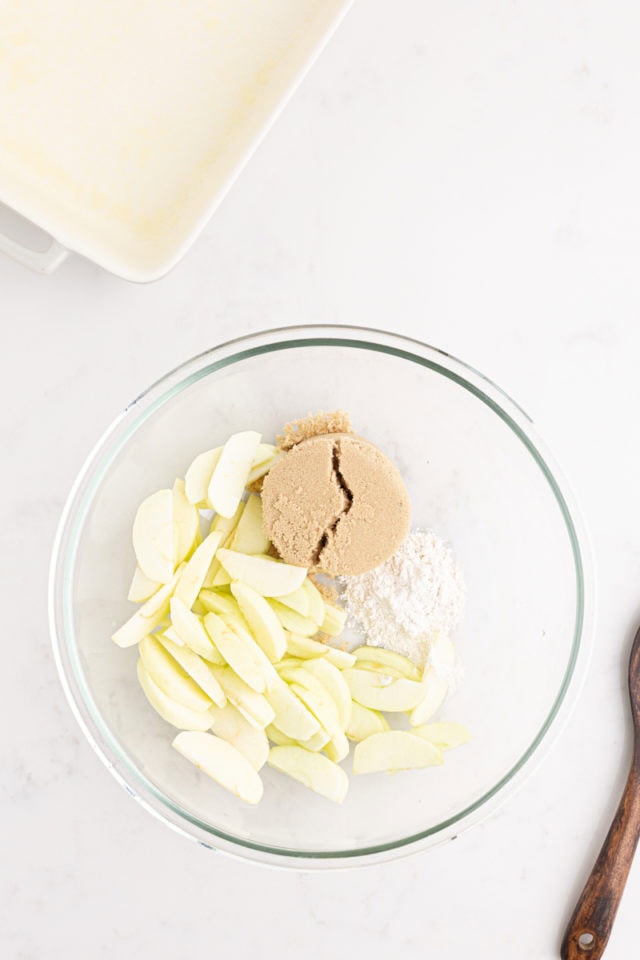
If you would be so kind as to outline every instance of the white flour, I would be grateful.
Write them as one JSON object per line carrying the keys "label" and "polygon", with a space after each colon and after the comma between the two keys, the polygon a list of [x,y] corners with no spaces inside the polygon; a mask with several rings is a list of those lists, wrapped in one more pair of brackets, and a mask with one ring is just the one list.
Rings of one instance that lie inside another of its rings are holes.
{"label": "white flour", "polygon": [[428,660],[430,643],[438,636],[449,636],[461,619],[465,600],[464,580],[447,545],[430,531],[415,531],[409,535],[397,552],[383,564],[366,574],[344,579],[345,588],[343,598],[351,618],[363,630],[367,644],[388,648],[409,657],[421,667]]}

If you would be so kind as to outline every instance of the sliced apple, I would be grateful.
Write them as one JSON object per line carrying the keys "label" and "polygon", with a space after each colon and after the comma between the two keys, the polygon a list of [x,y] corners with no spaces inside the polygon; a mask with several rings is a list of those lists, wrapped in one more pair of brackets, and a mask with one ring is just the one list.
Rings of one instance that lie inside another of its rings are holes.
{"label": "sliced apple", "polygon": [[448,680],[431,666],[425,672],[421,685],[424,692],[422,699],[411,711],[410,720],[412,726],[420,726],[430,719],[438,710],[446,698],[448,690]]}
{"label": "sliced apple", "polygon": [[172,490],[173,502],[174,536],[174,562],[179,563],[191,554],[199,542],[200,534],[200,522],[198,510],[187,498],[185,491],[185,482],[181,479],[176,479]]}
{"label": "sliced apple", "polygon": [[283,733],[278,727],[271,723],[266,729],[265,732],[269,740],[276,745],[283,746],[293,746],[298,745],[297,741]]}
{"label": "sliced apple", "polygon": [[326,690],[311,689],[309,683],[289,682],[290,689],[302,702],[316,718],[332,739],[341,733],[337,715],[337,709]]}
{"label": "sliced apple", "polygon": [[446,750],[453,749],[466,743],[471,739],[471,735],[467,727],[460,723],[448,722],[435,722],[421,725],[413,728],[411,732],[428,740],[441,749]]}
{"label": "sliced apple", "polygon": [[393,772],[403,770],[421,768],[443,764],[443,751],[425,739],[407,731],[391,730],[375,734],[357,744],[354,751],[353,774],[362,774],[380,772]]}
{"label": "sliced apple", "polygon": [[208,612],[215,613],[219,615],[228,614],[232,615],[239,609],[235,598],[226,592],[217,590],[203,589],[199,595],[199,599]]}
{"label": "sliced apple", "polygon": [[222,540],[222,533],[214,532],[209,534],[195,550],[185,566],[175,591],[175,596],[181,600],[187,607],[191,609],[203,585],[218,548]]}
{"label": "sliced apple", "polygon": [[349,686],[353,699],[364,706],[379,710],[391,712],[403,712],[414,709],[422,700],[425,695],[425,690],[422,682],[417,682],[402,678],[396,678],[374,671],[354,667],[344,670],[343,675]]}
{"label": "sliced apple", "polygon": [[215,664],[222,664],[226,661],[217,649],[199,616],[194,613],[177,597],[173,597],[170,605],[173,628],[184,644],[194,652],[208,661]]}
{"label": "sliced apple", "polygon": [[231,518],[235,513],[242,498],[261,437],[259,433],[252,431],[245,431],[233,435],[227,440],[211,477],[208,489],[208,499],[213,509],[222,517]]}
{"label": "sliced apple", "polygon": [[252,804],[257,804],[263,796],[263,786],[260,776],[244,755],[231,744],[216,736],[206,733],[185,732],[180,734],[173,740],[172,745],[179,753],[219,784],[243,801]]}
{"label": "sliced apple", "polygon": [[236,600],[243,615],[249,626],[256,641],[271,662],[279,661],[286,652],[287,644],[284,630],[274,611],[263,597],[250,587],[235,581],[231,586],[231,591]]}
{"label": "sliced apple", "polygon": [[340,731],[336,733],[324,747],[325,752],[330,759],[337,763],[345,759],[349,754],[349,743],[344,733]]}
{"label": "sliced apple", "polygon": [[344,799],[348,789],[348,778],[344,770],[322,754],[308,751],[299,746],[276,746],[271,748],[268,760],[269,765],[279,771],[286,774],[322,796],[340,804]]}
{"label": "sliced apple", "polygon": [[301,740],[296,743],[308,750],[315,752],[322,750],[330,741],[329,734],[324,729],[320,728],[313,736],[305,740]]}
{"label": "sliced apple", "polygon": [[218,447],[199,454],[190,465],[185,476],[185,493],[190,503],[197,506],[209,506],[207,497],[209,485],[213,472],[220,458],[222,447]]}
{"label": "sliced apple", "polygon": [[223,709],[211,707],[210,711],[212,718],[212,729],[215,734],[231,744],[242,753],[255,769],[259,770],[266,762],[269,751],[269,745],[266,733],[252,725],[232,704],[228,703]]}
{"label": "sliced apple", "polygon": [[172,578],[175,566],[175,550],[173,504],[173,495],[171,490],[160,490],[146,498],[140,505],[134,520],[132,537],[137,563],[149,579],[165,584]]}
{"label": "sliced apple", "polygon": [[422,673],[414,663],[406,657],[388,649],[364,645],[353,651],[359,667],[367,669],[376,669],[382,672],[388,672],[395,676],[420,681],[422,677]]}
{"label": "sliced apple", "polygon": [[242,582],[253,588],[259,594],[266,597],[276,597],[289,594],[300,587],[306,576],[306,569],[281,562],[264,555],[248,555],[225,549],[219,549],[217,558],[233,579]]}
{"label": "sliced apple", "polygon": [[265,698],[274,712],[274,722],[283,733],[295,740],[304,741],[315,735],[320,729],[320,724],[313,715],[290,689],[285,682],[279,678],[269,685],[265,693]]}
{"label": "sliced apple", "polygon": [[208,710],[195,711],[173,700],[164,693],[151,678],[145,669],[141,659],[137,663],[137,672],[139,683],[150,704],[165,721],[182,730],[204,731],[210,727],[211,719]]}
{"label": "sliced apple", "polygon": [[177,661],[170,655],[156,637],[150,635],[142,639],[139,646],[141,661],[149,677],[169,698],[195,711],[206,710],[211,704],[211,700],[181,667]]}
{"label": "sliced apple", "polygon": [[[271,676],[272,667],[265,655],[248,632],[240,629],[233,629],[226,625],[216,614],[208,613],[204,619],[205,628],[210,637],[215,637],[215,645],[228,665],[232,668],[245,683],[258,693],[263,693]],[[219,628],[222,622],[224,628]]]}
{"label": "sliced apple", "polygon": [[230,548],[237,552],[249,555],[256,555],[265,554],[269,548],[269,541],[264,531],[262,505],[261,498],[255,494],[251,494],[248,498],[234,534],[230,542]]}
{"label": "sliced apple", "polygon": [[307,616],[320,626],[324,621],[326,614],[324,601],[322,596],[316,585],[308,578],[304,582],[302,588],[307,595],[309,603],[308,612],[303,615]]}
{"label": "sliced apple", "polygon": [[316,658],[308,661],[304,664],[304,669],[318,680],[326,689],[336,706],[340,726],[343,731],[348,727],[352,708],[352,700],[349,687],[341,671],[332,664],[325,658]]}
{"label": "sliced apple", "polygon": [[263,729],[274,721],[275,713],[263,695],[256,692],[250,687],[229,667],[212,666],[212,670],[227,698],[246,718],[253,726]]}
{"label": "sliced apple", "polygon": [[274,599],[269,599],[269,602],[284,629],[301,637],[313,637],[318,631],[318,627],[316,623],[309,618],[302,616],[298,613]]}
{"label": "sliced apple", "polygon": [[304,585],[289,595],[279,598],[278,602],[304,617],[309,619],[310,602],[309,597],[305,589]]}
{"label": "sliced apple", "polygon": [[374,734],[386,731],[390,729],[387,720],[380,712],[363,706],[355,701],[352,701],[352,708],[350,720],[345,732],[349,739],[357,742],[361,741]]}
{"label": "sliced apple", "polygon": [[270,444],[260,443],[256,452],[251,470],[247,479],[247,487],[266,475],[272,467],[283,455],[275,446]]}
{"label": "sliced apple", "polygon": [[182,571],[180,567],[167,584],[163,586],[121,627],[112,635],[112,639],[119,647],[128,647],[136,644],[160,625],[169,612],[171,598]]}
{"label": "sliced apple", "polygon": [[178,645],[169,638],[166,633],[155,635],[158,641],[173,658],[218,707],[223,708],[226,704],[226,697],[217,680],[209,668],[208,663],[187,647]]}
{"label": "sliced apple", "polygon": [[347,651],[339,650],[326,643],[307,637],[288,632],[286,636],[288,654],[305,660],[320,657],[324,657],[335,666],[342,670],[355,665],[355,656]]}
{"label": "sliced apple", "polygon": [[325,601],[325,615],[321,625],[320,630],[327,635],[333,637],[339,636],[342,632],[346,623],[347,613],[345,609],[336,606]]}
{"label": "sliced apple", "polygon": [[132,602],[139,603],[146,601],[158,591],[162,585],[156,581],[150,580],[137,564],[128,594],[127,599]]}
{"label": "sliced apple", "polygon": [[166,638],[176,646],[184,648],[185,646],[184,642],[173,627],[169,618],[168,618],[160,624],[154,635],[161,635]]}

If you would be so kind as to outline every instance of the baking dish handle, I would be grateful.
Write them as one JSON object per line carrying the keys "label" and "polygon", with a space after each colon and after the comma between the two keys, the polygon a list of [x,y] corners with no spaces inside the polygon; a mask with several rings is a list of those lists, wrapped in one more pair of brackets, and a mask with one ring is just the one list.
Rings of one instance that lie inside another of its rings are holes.
{"label": "baking dish handle", "polygon": [[0,251],[33,270],[43,274],[51,274],[69,256],[69,251],[61,244],[53,238],[47,250],[41,251],[35,251],[12,239],[0,232]]}

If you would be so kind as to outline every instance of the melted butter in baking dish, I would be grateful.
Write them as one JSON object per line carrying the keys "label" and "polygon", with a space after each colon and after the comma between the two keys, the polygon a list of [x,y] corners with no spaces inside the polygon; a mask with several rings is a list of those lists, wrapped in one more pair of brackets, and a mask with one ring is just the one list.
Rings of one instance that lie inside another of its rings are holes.
{"label": "melted butter in baking dish", "polygon": [[94,0],[0,0],[0,198],[68,242],[79,236],[116,272],[126,261],[151,274],[176,257],[223,184],[342,4],[334,0]]}

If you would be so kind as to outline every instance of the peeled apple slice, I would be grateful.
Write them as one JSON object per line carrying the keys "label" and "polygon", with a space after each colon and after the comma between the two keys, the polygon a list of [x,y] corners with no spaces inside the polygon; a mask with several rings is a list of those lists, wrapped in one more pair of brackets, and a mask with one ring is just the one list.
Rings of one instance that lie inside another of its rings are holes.
{"label": "peeled apple slice", "polygon": [[304,581],[307,572],[305,568],[289,565],[264,555],[248,555],[239,553],[226,549],[219,549],[217,558],[233,579],[246,584],[251,587],[259,594],[266,597],[276,597],[290,594],[301,586]]}
{"label": "peeled apple slice", "polygon": [[325,615],[320,628],[321,631],[329,636],[336,637],[342,633],[346,622],[347,614],[346,610],[329,603],[325,602]]}
{"label": "peeled apple slice", "polygon": [[347,651],[339,650],[332,646],[309,637],[299,636],[294,633],[286,633],[287,651],[291,656],[306,660],[320,657],[324,657],[335,666],[342,670],[355,665],[355,656]]}
{"label": "peeled apple slice", "polygon": [[272,723],[275,717],[275,713],[265,697],[253,690],[228,666],[222,667],[212,666],[212,670],[229,701],[241,712],[252,725],[262,729]]}
{"label": "peeled apple slice", "polygon": [[184,567],[178,584],[175,591],[175,596],[191,609],[204,583],[205,579],[222,539],[222,535],[217,532],[209,534],[197,548]]}
{"label": "peeled apple slice", "polygon": [[149,579],[165,584],[171,579],[175,566],[175,551],[173,505],[173,494],[171,490],[160,490],[148,497],[140,504],[134,520],[132,537],[137,563]]}
{"label": "peeled apple slice", "polygon": [[263,785],[259,775],[249,761],[232,745],[219,737],[206,733],[192,733],[186,732],[178,735],[173,741],[172,746],[183,756],[219,784],[244,801],[251,804],[257,804],[263,796]]}
{"label": "peeled apple slice", "polygon": [[302,616],[298,613],[274,599],[270,599],[269,602],[284,629],[301,637],[313,637],[318,631],[318,627],[316,623],[309,618]]}
{"label": "peeled apple slice", "polygon": [[337,763],[345,759],[349,754],[350,749],[348,740],[343,732],[336,732],[324,748],[325,752],[330,759]]}
{"label": "peeled apple slice", "polygon": [[207,611],[221,615],[233,615],[237,612],[238,606],[234,598],[229,593],[213,590],[202,590],[199,595],[199,599]]}
{"label": "peeled apple slice", "polygon": [[217,664],[224,663],[224,659],[209,636],[199,616],[189,610],[183,602],[176,597],[172,597],[170,605],[171,616],[173,628],[183,643],[195,653],[212,663]]}
{"label": "peeled apple slice", "polygon": [[279,678],[269,685],[264,696],[274,712],[274,721],[278,728],[286,735],[297,741],[305,741],[320,731],[320,724],[314,716],[290,689],[285,682]]}
{"label": "peeled apple slice", "polygon": [[382,672],[388,672],[388,668],[392,668],[397,676],[403,676],[408,679],[420,681],[422,677],[421,672],[411,660],[393,651],[381,648],[364,645],[353,651],[359,667],[367,669],[376,669]]}
{"label": "peeled apple slice", "polygon": [[247,478],[247,486],[262,478],[272,467],[282,455],[274,445],[262,443],[258,445],[252,468]]}
{"label": "peeled apple slice", "polygon": [[244,617],[247,622],[256,641],[271,662],[279,661],[286,652],[287,646],[284,630],[274,611],[263,597],[250,587],[235,581],[231,586],[231,591]]}
{"label": "peeled apple slice", "polygon": [[414,709],[425,697],[426,691],[423,683],[401,678],[396,678],[376,672],[355,667],[344,670],[343,675],[349,686],[353,699],[364,706],[374,709],[390,712],[403,712]]}
{"label": "peeled apple slice", "polygon": [[298,745],[296,740],[288,736],[278,729],[274,724],[271,724],[266,728],[265,732],[269,740],[276,745],[283,746],[293,746]]}
{"label": "peeled apple slice", "polygon": [[213,675],[206,662],[186,646],[179,646],[164,634],[157,634],[157,640],[182,668],[218,707],[224,707],[226,703],[226,698],[217,680]]}
{"label": "peeled apple slice", "polygon": [[232,518],[242,498],[258,447],[262,435],[252,430],[233,434],[226,442],[212,475],[208,489],[208,499],[213,509],[223,517]]}
{"label": "peeled apple slice", "polygon": [[295,694],[316,718],[322,727],[332,739],[342,733],[337,719],[337,708],[325,690],[312,689],[306,684],[291,682],[290,687],[291,691]]}
{"label": "peeled apple slice", "polygon": [[269,765],[279,771],[286,774],[322,796],[340,804],[344,799],[348,789],[348,778],[344,770],[322,754],[309,751],[299,746],[276,746],[271,748],[268,760]]}
{"label": "peeled apple slice", "polygon": [[248,632],[231,629],[227,626],[223,629],[219,628],[220,619],[216,614],[208,613],[204,620],[205,627],[210,636],[215,636],[215,645],[226,662],[238,675],[245,683],[258,693],[263,693],[271,674],[271,664]]}
{"label": "peeled apple slice", "polygon": [[414,707],[410,715],[410,722],[412,726],[418,726],[429,720],[437,711],[443,703],[447,695],[448,689],[448,683],[445,677],[438,673],[432,668],[428,668],[425,672],[421,685],[423,687],[424,693],[422,701]]}
{"label": "peeled apple slice", "polygon": [[140,685],[150,704],[165,721],[182,730],[204,731],[210,728],[211,718],[208,710],[195,711],[173,700],[166,695],[149,676],[140,658],[137,664],[137,674]]}
{"label": "peeled apple slice", "polygon": [[411,732],[429,741],[444,750],[453,749],[466,743],[471,739],[471,735],[469,731],[463,724],[451,722],[436,722],[426,724],[413,728]]}
{"label": "peeled apple slice", "polygon": [[170,606],[170,600],[181,573],[181,568],[179,568],[169,582],[162,587],[121,627],[112,636],[112,640],[120,647],[128,647],[136,644],[160,625],[169,612]]}
{"label": "peeled apple slice", "polygon": [[308,619],[310,606],[309,596],[302,585],[299,589],[286,596],[280,597],[278,602],[304,617]]}
{"label": "peeled apple slice", "polygon": [[304,668],[308,673],[316,678],[326,689],[336,706],[338,715],[338,721],[342,730],[346,730],[350,719],[352,707],[352,700],[349,687],[340,670],[324,658],[316,658],[306,662]]}
{"label": "peeled apple slice", "polygon": [[307,577],[302,588],[307,595],[309,606],[306,615],[320,626],[324,621],[326,614],[324,601],[320,592],[314,583]]}
{"label": "peeled apple slice", "polygon": [[191,554],[200,536],[200,525],[198,509],[190,503],[185,494],[185,484],[183,480],[177,478],[173,487],[174,546],[175,550],[174,559],[175,563],[179,563]]}
{"label": "peeled apple slice", "polygon": [[359,742],[376,733],[384,732],[390,729],[386,718],[379,712],[363,706],[352,700],[352,705],[351,716],[345,732],[347,737],[351,740]]}
{"label": "peeled apple slice", "polygon": [[231,704],[227,704],[222,710],[214,706],[210,708],[212,719],[212,730],[217,736],[230,743],[250,762],[254,769],[259,770],[266,762],[269,751],[269,745],[266,733],[250,724],[242,714]]}
{"label": "peeled apple slice", "polygon": [[230,548],[237,552],[250,555],[265,554],[269,547],[269,541],[264,532],[262,504],[261,498],[255,494],[251,494],[247,501],[230,544]]}
{"label": "peeled apple slice", "polygon": [[396,730],[391,730],[372,735],[356,745],[354,752],[353,773],[358,774],[381,772],[389,772],[426,767],[443,764],[442,750],[425,739],[409,732]]}
{"label": "peeled apple slice", "polygon": [[187,471],[185,477],[185,493],[190,503],[194,505],[208,505],[207,497],[210,480],[222,452],[222,446],[200,453],[194,460]]}
{"label": "peeled apple slice", "polygon": [[162,585],[158,582],[149,579],[139,566],[136,567],[132,581],[127,597],[128,600],[135,603],[140,603],[149,599]]}
{"label": "peeled apple slice", "polygon": [[147,636],[140,643],[140,657],[145,670],[149,677],[166,695],[177,703],[195,711],[206,710],[211,704],[211,700],[203,691],[185,672],[155,637]]}

